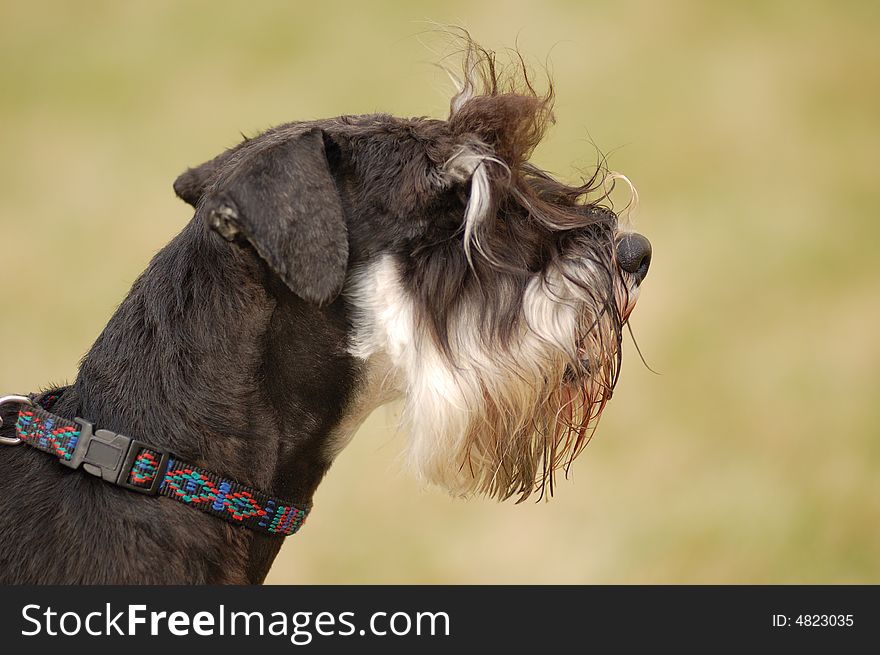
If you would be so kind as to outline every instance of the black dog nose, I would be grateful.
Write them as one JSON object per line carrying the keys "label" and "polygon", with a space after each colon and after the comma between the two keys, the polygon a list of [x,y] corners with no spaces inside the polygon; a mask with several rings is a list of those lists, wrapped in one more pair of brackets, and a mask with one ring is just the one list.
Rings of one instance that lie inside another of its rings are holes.
{"label": "black dog nose", "polygon": [[618,240],[616,249],[618,265],[623,270],[634,275],[639,283],[644,279],[647,274],[650,265],[652,254],[652,248],[648,239],[637,233],[629,233],[624,235]]}

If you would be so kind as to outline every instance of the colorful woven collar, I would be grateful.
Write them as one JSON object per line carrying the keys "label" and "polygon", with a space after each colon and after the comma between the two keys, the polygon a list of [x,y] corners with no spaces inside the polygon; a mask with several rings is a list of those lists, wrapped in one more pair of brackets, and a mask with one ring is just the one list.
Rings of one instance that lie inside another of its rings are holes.
{"label": "colorful woven collar", "polygon": [[81,466],[83,470],[117,486],[143,494],[164,496],[209,514],[266,534],[285,536],[295,533],[302,525],[310,508],[298,508],[290,503],[241,484],[235,481],[181,460],[167,451],[123,435],[101,429],[95,430],[92,424],[80,418],[66,419],[49,411],[60,395],[55,392],[42,397],[8,396],[0,399],[0,404],[17,403],[22,404],[15,427],[16,439],[3,439],[6,444],[24,443],[57,457],[62,465],[75,469]]}

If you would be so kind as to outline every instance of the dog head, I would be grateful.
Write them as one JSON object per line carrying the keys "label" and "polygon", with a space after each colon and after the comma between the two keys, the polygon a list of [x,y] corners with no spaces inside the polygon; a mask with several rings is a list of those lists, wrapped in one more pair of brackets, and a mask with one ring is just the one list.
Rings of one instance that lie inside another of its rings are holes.
{"label": "dog head", "polygon": [[381,372],[369,379],[384,390],[375,397],[402,396],[411,463],[424,478],[457,494],[481,493],[499,498],[524,497],[552,482],[554,470],[568,465],[586,444],[614,388],[620,367],[622,328],[634,306],[651,258],[650,244],[641,235],[619,231],[616,213],[602,203],[604,178],[598,175],[581,185],[569,186],[528,162],[551,119],[552,94],[537,95],[523,73],[518,83],[505,80],[492,53],[468,44],[464,75],[446,120],[396,118],[380,114],[285,124],[247,141],[179,177],[174,188],[220,236],[254,252],[301,299],[320,307],[343,302],[351,322],[349,352]]}

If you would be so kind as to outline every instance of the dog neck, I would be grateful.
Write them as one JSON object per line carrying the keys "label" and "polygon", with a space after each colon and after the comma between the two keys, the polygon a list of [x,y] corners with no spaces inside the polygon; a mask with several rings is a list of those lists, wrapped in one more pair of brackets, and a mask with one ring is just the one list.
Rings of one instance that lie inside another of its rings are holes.
{"label": "dog neck", "polygon": [[[295,297],[247,248],[232,248],[195,220],[153,259],[84,359],[74,386],[63,398],[65,407],[98,426],[165,448],[184,459],[303,506],[311,503],[314,491],[340,448],[367,413],[358,398],[364,366],[347,352],[348,318],[344,299],[319,309]],[[280,546],[281,539],[265,537],[205,516],[205,531],[215,539],[246,541],[248,582],[261,582]]]}

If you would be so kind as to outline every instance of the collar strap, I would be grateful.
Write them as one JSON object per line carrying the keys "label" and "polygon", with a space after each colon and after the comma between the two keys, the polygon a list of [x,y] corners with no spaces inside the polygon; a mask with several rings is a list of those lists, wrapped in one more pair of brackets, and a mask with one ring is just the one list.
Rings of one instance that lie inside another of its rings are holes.
{"label": "collar strap", "polygon": [[79,468],[112,484],[137,493],[164,496],[206,513],[266,534],[285,536],[294,534],[302,525],[311,507],[302,508],[180,459],[168,451],[111,431],[102,429],[95,430],[92,424],[80,418],[71,420],[48,412],[60,394],[48,394],[37,402],[31,397],[17,397],[6,402],[22,402],[15,428],[17,438],[32,447],[57,457],[61,464],[73,469]]}

